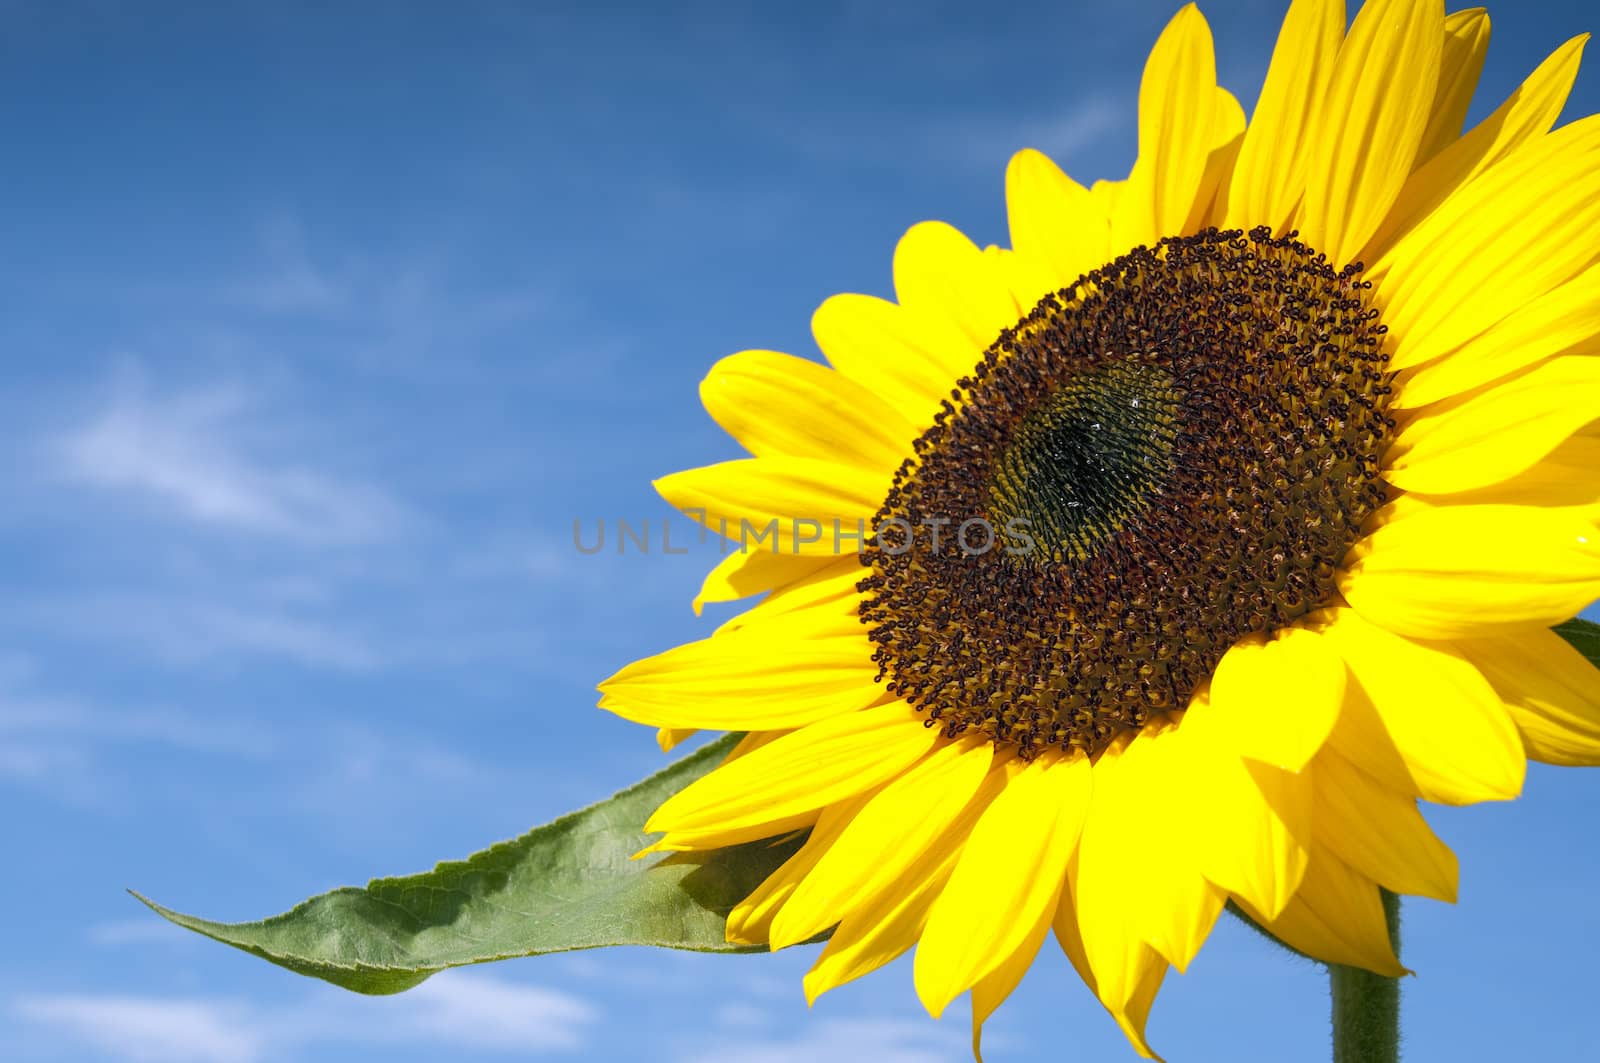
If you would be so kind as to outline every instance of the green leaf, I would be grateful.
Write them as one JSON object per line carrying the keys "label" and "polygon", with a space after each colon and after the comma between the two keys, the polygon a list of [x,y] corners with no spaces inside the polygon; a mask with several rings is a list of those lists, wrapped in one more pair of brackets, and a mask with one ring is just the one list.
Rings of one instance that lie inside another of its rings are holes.
{"label": "green leaf", "polygon": [[1574,619],[1556,626],[1553,630],[1569,642],[1594,664],[1600,668],[1600,624],[1580,619]]}
{"label": "green leaf", "polygon": [[180,914],[133,894],[169,921],[289,969],[363,994],[403,992],[445,968],[502,959],[613,945],[646,945],[710,952],[753,951],[724,941],[727,912],[795,851],[801,840],[763,841],[702,854],[675,854],[630,860],[650,839],[639,829],[657,805],[717,765],[739,737],[730,734],[608,800],[566,816],[458,862],[442,863],[429,873],[371,881],[365,888],[344,887],[312,898],[280,915],[254,922],[225,924]]}

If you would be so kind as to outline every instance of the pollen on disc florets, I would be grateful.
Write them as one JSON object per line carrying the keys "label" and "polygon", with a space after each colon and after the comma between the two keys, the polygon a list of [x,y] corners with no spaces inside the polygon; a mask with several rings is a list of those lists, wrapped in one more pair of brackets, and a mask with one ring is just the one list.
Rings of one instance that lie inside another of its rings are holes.
{"label": "pollen on disc florets", "polygon": [[[1158,713],[1183,708],[1229,647],[1246,634],[1271,632],[1336,598],[1335,570],[1387,493],[1379,469],[1394,423],[1385,413],[1390,386],[1379,323],[1357,264],[1334,270],[1323,255],[1291,238],[1214,229],[1135,250],[1048,297],[990,348],[970,377],[964,378],[898,472],[863,551],[862,606],[881,680],[953,736],[975,730],[1030,757],[1050,747],[1094,751]],[[966,521],[979,521],[993,536],[950,534]]]}

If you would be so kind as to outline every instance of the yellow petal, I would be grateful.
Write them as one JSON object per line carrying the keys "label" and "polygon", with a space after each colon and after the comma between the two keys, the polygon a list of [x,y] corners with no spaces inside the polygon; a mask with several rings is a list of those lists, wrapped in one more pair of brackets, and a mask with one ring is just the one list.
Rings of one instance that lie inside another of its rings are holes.
{"label": "yellow petal", "polygon": [[754,945],[767,944],[770,925],[799,884],[827,851],[864,802],[859,799],[840,803],[823,810],[805,843],[792,856],[731,910],[726,921],[725,937],[730,943]]}
{"label": "yellow petal", "polygon": [[1190,212],[1182,227],[1184,233],[1195,232],[1221,222],[1227,211],[1226,195],[1245,131],[1245,115],[1236,98],[1225,89],[1214,89],[1216,106],[1211,127],[1213,142]]}
{"label": "yellow petal", "polygon": [[[776,841],[799,831],[811,829],[816,823],[821,813],[820,807],[759,823],[748,823],[725,829],[709,829],[664,832],[661,838],[634,855],[632,859],[659,852],[700,852],[760,841]],[[789,732],[776,732],[781,735]]]}
{"label": "yellow petal", "polygon": [[696,616],[701,615],[705,603],[733,601],[808,579],[831,563],[828,558],[774,552],[766,549],[755,548],[748,550],[736,550],[725,555],[706,577],[691,605]]}
{"label": "yellow petal", "polygon": [[1056,279],[1055,287],[1064,287],[1085,273],[1109,261],[1109,217],[1086,188],[1069,178],[1049,157],[1032,149],[1024,149],[1012,157],[1006,172],[1006,196],[1011,243],[1018,252],[1048,264]]}
{"label": "yellow petal", "polygon": [[1589,522],[1600,522],[1600,437],[1587,429],[1562,444],[1526,471],[1505,481],[1474,491],[1443,496],[1407,495],[1401,500],[1423,505],[1507,505],[1570,509]]}
{"label": "yellow petal", "polygon": [[1138,772],[1139,760],[1149,743],[1141,735],[1119,752],[1107,751],[1094,765],[1092,795],[1074,863],[1073,898],[1081,946],[1088,967],[1096,974],[1096,987],[1107,1007],[1121,1006],[1133,989],[1139,957],[1148,949],[1134,926],[1134,904],[1125,904],[1121,893],[1160,871],[1155,866],[1162,855],[1126,833],[1131,816],[1126,802],[1147,774]]}
{"label": "yellow petal", "polygon": [[748,458],[673,473],[654,482],[654,487],[668,502],[693,519],[747,551],[759,549],[827,558],[857,551],[859,540],[851,538],[868,529],[890,483],[883,474],[848,465],[801,458]]}
{"label": "yellow petal", "polygon": [[1156,951],[1146,946],[1138,948],[1130,962],[1102,969],[1091,966],[1083,939],[1084,922],[1076,910],[1072,894],[1073,882],[1077,876],[1077,862],[1075,858],[1069,868],[1068,881],[1053,921],[1053,928],[1058,942],[1083,981],[1107,1009],[1141,1057],[1159,1061],[1160,1057],[1150,1048],[1144,1033],[1150,1010],[1169,965]]}
{"label": "yellow petal", "polygon": [[773,926],[772,941],[774,948],[802,942],[818,934],[901,879],[906,868],[944,836],[976,796],[993,760],[993,744],[984,738],[974,737],[944,744],[915,767],[884,787],[863,809],[797,891]]}
{"label": "yellow petal", "polygon": [[1147,60],[1141,81],[1139,100],[1139,158],[1135,168],[1137,186],[1144,202],[1125,204],[1136,227],[1121,234],[1129,244],[1152,243],[1156,237],[1179,234],[1194,205],[1213,145],[1212,127],[1216,112],[1216,77],[1212,35],[1207,21],[1192,2],[1181,9],[1167,24]]}
{"label": "yellow petal", "polygon": [[1087,757],[1044,754],[1016,771],[976,824],[951,879],[935,903],[915,956],[914,979],[919,998],[936,1018],[951,1001],[1019,950],[1039,924],[1049,920],[1059,899],[1067,863],[1076,844],[1089,798],[1090,769]]}
{"label": "yellow petal", "polygon": [[1369,0],[1361,8],[1341,46],[1316,120],[1300,227],[1302,240],[1327,254],[1336,266],[1352,261],[1388,213],[1412,169],[1429,118],[1440,71],[1444,15],[1443,0]]}
{"label": "yellow petal", "polygon": [[1392,978],[1410,973],[1400,965],[1391,945],[1378,887],[1319,844],[1313,855],[1312,863],[1295,898],[1276,918],[1266,918],[1241,898],[1239,902],[1253,919],[1294,949],[1322,961],[1363,968]]}
{"label": "yellow petal", "polygon": [[601,707],[624,718],[652,726],[720,730],[771,730],[797,727],[871,705],[884,691],[874,682],[878,667],[872,660],[873,647],[859,623],[846,616],[844,634],[817,629],[812,612],[694,641],[629,665],[601,683]]}
{"label": "yellow petal", "polygon": [[864,912],[848,916],[832,934],[813,968],[804,976],[803,986],[808,1002],[813,1004],[824,993],[879,969],[901,956],[915,945],[928,911],[954,865],[959,849],[928,879],[904,882],[904,891],[891,896],[886,895]]}
{"label": "yellow petal", "polygon": [[1405,759],[1397,749],[1383,717],[1361,685],[1353,681],[1347,684],[1345,701],[1338,721],[1325,744],[1325,750],[1335,751],[1349,762],[1357,764],[1386,788],[1407,797],[1420,797],[1420,790]]}
{"label": "yellow petal", "polygon": [[1180,725],[1178,739],[1189,747],[1182,763],[1190,773],[1194,817],[1214,832],[1196,849],[1200,872],[1211,882],[1239,897],[1248,898],[1257,910],[1276,914],[1288,902],[1304,873],[1313,832],[1310,767],[1294,774],[1256,761],[1245,761],[1232,746],[1215,706],[1197,696]]}
{"label": "yellow petal", "polygon": [[[863,574],[859,558],[853,555],[818,568],[808,576],[771,592],[758,604],[742,613],[736,614],[720,626],[714,634],[720,635],[764,623],[769,620],[793,619],[791,614],[814,610],[819,617],[847,618],[859,624],[858,612],[860,596],[857,586]],[[818,626],[837,630],[833,621],[819,619]]]}
{"label": "yellow petal", "polygon": [[1011,293],[1015,307],[1015,320],[1019,321],[1030,313],[1046,294],[1060,290],[1064,285],[1050,266],[1036,257],[991,245],[984,250],[984,254],[995,261]]}
{"label": "yellow petal", "polygon": [[1226,226],[1246,229],[1265,224],[1281,235],[1287,231],[1302,196],[1313,142],[1312,118],[1326,91],[1346,25],[1344,0],[1294,0],[1284,18],[1265,81],[1234,166],[1227,202]]}
{"label": "yellow petal", "polygon": [[1210,699],[1213,710],[1230,733],[1230,742],[1238,754],[1292,772],[1300,770],[1314,756],[1334,726],[1344,696],[1346,673],[1343,661],[1314,631],[1302,628],[1284,628],[1271,641],[1255,637],[1239,642],[1227,652],[1213,674]]}
{"label": "yellow petal", "polygon": [[1203,814],[1190,808],[1190,789],[1211,785],[1205,768],[1188,763],[1179,731],[1148,728],[1124,748],[1107,751],[1095,765],[1092,801],[1079,844],[1075,898],[1079,919],[1094,930],[1087,933],[1095,969],[1127,969],[1135,965],[1145,943],[1182,971],[1197,953],[1223,907],[1224,895],[1201,875],[1195,835],[1215,828]]}
{"label": "yellow petal", "polygon": [[1600,765],[1600,671],[1565,639],[1551,631],[1541,628],[1509,633],[1493,639],[1461,640],[1455,644],[1467,659],[1473,662],[1497,691],[1519,731],[1530,758],[1548,763],[1576,766]]}
{"label": "yellow petal", "polygon": [[1459,137],[1487,54],[1490,36],[1490,22],[1487,12],[1480,7],[1452,13],[1445,18],[1441,71],[1430,118],[1422,139],[1417,160],[1418,164],[1424,163]]}
{"label": "yellow petal", "polygon": [[1510,626],[1531,624],[1552,625],[1575,615],[1600,596],[1600,538],[1591,522],[1571,511],[1506,505],[1419,507],[1402,518],[1385,522],[1352,551],[1338,583],[1345,598],[1363,616],[1396,632],[1420,638],[1472,637]]}
{"label": "yellow petal", "polygon": [[1317,757],[1315,772],[1316,830],[1319,840],[1357,871],[1394,892],[1430,897],[1452,903],[1456,898],[1459,870],[1454,853],[1436,837],[1418,810],[1414,799],[1392,791],[1330,748]]}
{"label": "yellow petal", "polygon": [[778,730],[776,731],[760,731],[746,733],[735,745],[724,758],[722,763],[726,764],[750,753],[791,732]]}
{"label": "yellow petal", "polygon": [[917,429],[926,429],[958,380],[972,371],[992,337],[981,345],[947,322],[916,313],[897,304],[866,295],[844,294],[827,298],[813,314],[812,331],[819,346],[832,366],[883,398]]}
{"label": "yellow petal", "polygon": [[[1423,643],[1386,631],[1350,610],[1338,610],[1325,635],[1345,657],[1356,686],[1376,709],[1393,747],[1403,759],[1417,795],[1438,803],[1463,804],[1513,798],[1520,792],[1527,764],[1517,733],[1493,689],[1471,664],[1446,644]],[[1332,744],[1346,757],[1364,767],[1380,762],[1377,738],[1369,738],[1370,748],[1351,748],[1342,744],[1337,728]]]}
{"label": "yellow petal", "polygon": [[972,1048],[976,1063],[983,1063],[981,1051],[981,1034],[984,1023],[1020,983],[1039,951],[1050,930],[1052,920],[1047,918],[1040,921],[1021,946],[996,969],[979,980],[972,988]]}
{"label": "yellow petal", "polygon": [[1398,409],[1416,408],[1466,392],[1563,353],[1588,357],[1600,351],[1600,266],[1591,266],[1579,275],[1512,312],[1488,330],[1446,354],[1405,372],[1391,402]]}
{"label": "yellow petal", "polygon": [[647,831],[729,830],[762,825],[853,797],[891,778],[927,754],[938,737],[939,729],[924,727],[922,718],[902,702],[830,718],[804,727],[711,772],[668,799],[648,820]]}
{"label": "yellow petal", "polygon": [[1368,277],[1380,275],[1390,266],[1389,252],[1395,242],[1429,214],[1446,197],[1528,141],[1547,132],[1559,116],[1577,74],[1587,33],[1571,39],[1544,61],[1496,111],[1412,173],[1388,215],[1360,257],[1369,264]]}
{"label": "yellow petal", "polygon": [[1394,338],[1390,367],[1398,370],[1422,364],[1456,348],[1591,265],[1592,248],[1571,234],[1593,231],[1600,222],[1600,116],[1590,116],[1525,145],[1450,196],[1390,251],[1391,268],[1378,280],[1374,295],[1383,309],[1382,318]]}
{"label": "yellow petal", "polygon": [[1152,950],[1147,948],[1143,952],[1134,971],[1135,979],[1133,990],[1126,1004],[1119,1008],[1109,1010],[1130,1044],[1141,1057],[1161,1063],[1162,1058],[1152,1050],[1147,1041],[1145,1032],[1150,1012],[1168,968],[1168,963]]}
{"label": "yellow petal", "polygon": [[702,401],[711,417],[755,456],[811,458],[856,465],[890,476],[907,456],[918,431],[890,405],[857,382],[823,365],[779,352],[751,350],[726,357],[715,364],[699,387]]}
{"label": "yellow petal", "polygon": [[[1139,241],[1131,236],[1131,230],[1148,228],[1147,212],[1137,212],[1140,220],[1136,224],[1130,220],[1126,204],[1133,197],[1127,180],[1116,181],[1101,179],[1093,182],[1089,189],[1091,199],[1097,210],[1107,217],[1109,225],[1107,262],[1121,254],[1131,250]],[[1142,197],[1138,203],[1143,208],[1145,201]]]}
{"label": "yellow petal", "polygon": [[969,238],[945,222],[931,221],[914,224],[896,245],[893,262],[894,280],[898,301],[904,309],[925,320],[941,322],[965,335],[972,349],[981,351],[994,343],[1001,331],[1017,323],[1016,308],[1001,272]]}
{"label": "yellow petal", "polygon": [[1466,491],[1500,482],[1524,472],[1600,415],[1600,359],[1574,354],[1547,361],[1522,374],[1465,398],[1421,411],[1403,423],[1384,459],[1384,478],[1396,487],[1431,495]]}
{"label": "yellow petal", "polygon": [[687,739],[700,732],[697,728],[672,728],[662,727],[657,729],[657,740],[660,750],[664,753],[670,751]]}
{"label": "yellow petal", "polygon": [[[847,913],[803,981],[808,1004],[814,1003],[821,994],[872,971],[896,959],[914,945],[925,927],[929,910],[954,869],[977,815],[964,815],[935,847],[924,851],[903,873],[890,889],[884,890],[855,911]],[[999,791],[997,787],[986,790],[986,799]]]}
{"label": "yellow petal", "polygon": [[[1186,846],[1175,830],[1178,823],[1193,825],[1193,817],[1172,817],[1168,829],[1151,832],[1163,839],[1169,853],[1164,880],[1146,884],[1156,906],[1143,910],[1135,923],[1140,938],[1181,973],[1185,972],[1209,936],[1225,905],[1226,893],[1207,880],[1198,870],[1200,862],[1193,857],[1193,845]],[[1182,799],[1170,781],[1165,789],[1174,801]]]}

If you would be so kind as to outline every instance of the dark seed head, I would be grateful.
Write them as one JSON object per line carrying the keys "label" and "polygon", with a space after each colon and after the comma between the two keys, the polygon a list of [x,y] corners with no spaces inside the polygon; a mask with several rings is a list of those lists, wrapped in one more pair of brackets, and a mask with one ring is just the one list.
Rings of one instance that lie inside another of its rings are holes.
{"label": "dark seed head", "polygon": [[1260,228],[1248,234],[1212,230],[1138,249],[1047,298],[992,346],[903,464],[877,518],[886,528],[982,519],[998,532],[994,550],[974,551],[953,537],[868,539],[860,614],[874,643],[881,678],[952,736],[976,729],[1030,757],[1049,747],[1095,751],[1159,713],[1184,708],[1230,646],[1247,634],[1271,632],[1336,599],[1335,570],[1387,493],[1378,468],[1392,429],[1381,327],[1355,265],[1336,271],[1313,249]]}

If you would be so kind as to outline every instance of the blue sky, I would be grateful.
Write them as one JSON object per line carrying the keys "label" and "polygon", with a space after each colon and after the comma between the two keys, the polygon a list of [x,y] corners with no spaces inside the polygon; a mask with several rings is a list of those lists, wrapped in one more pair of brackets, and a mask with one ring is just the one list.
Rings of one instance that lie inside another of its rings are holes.
{"label": "blue sky", "polygon": [[[1174,3],[1005,5],[843,4],[769,11],[752,6],[370,5],[0,4],[0,128],[4,128],[0,425],[0,788],[10,871],[0,882],[7,941],[0,967],[0,1038],[10,1059],[246,1063],[333,1060],[657,1059],[917,1063],[965,1058],[964,1009],[935,1024],[920,1012],[905,962],[806,1008],[798,984],[811,950],[744,959],[616,950],[447,972],[401,998],[357,998],[165,927],[121,892],[132,886],[180,909],[232,920],[269,914],[308,894],[464,854],[617,789],[662,763],[650,733],[594,710],[593,684],[623,663],[708,630],[688,609],[708,557],[576,553],[573,518],[663,520],[650,478],[736,453],[698,408],[696,383],[715,358],[751,346],[810,353],[809,312],[835,290],[888,294],[892,243],[915,220],[944,217],[985,242],[1005,242],[1002,169],[1013,149],[1041,147],[1082,179],[1123,174],[1132,160],[1138,69]],[[1591,1012],[1600,775],[1534,768],[1522,801],[1430,816],[1463,859],[1462,903],[1407,908],[1409,1059],[1583,1058],[1600,1052]],[[1324,978],[1225,922],[1187,976],[1169,979],[1150,1029],[1171,1060],[1326,1059]],[[995,1060],[1131,1059],[1117,1030],[1049,949],[989,1033]],[[1499,7],[1475,121],[1548,52],[1596,21],[1576,3]],[[1221,78],[1249,106],[1261,81],[1280,7],[1211,2]],[[1582,75],[1567,116],[1600,110],[1600,78]]]}

